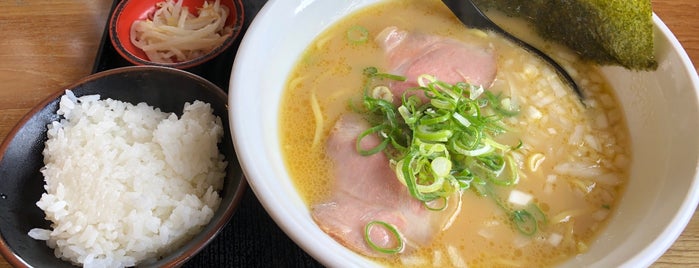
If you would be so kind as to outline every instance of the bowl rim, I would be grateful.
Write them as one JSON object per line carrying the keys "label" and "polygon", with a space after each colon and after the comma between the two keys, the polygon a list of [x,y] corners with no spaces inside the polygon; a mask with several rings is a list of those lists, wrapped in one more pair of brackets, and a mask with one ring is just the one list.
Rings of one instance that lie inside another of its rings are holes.
{"label": "bowl rim", "polygon": [[[249,181],[249,185],[258,198],[265,209],[286,234],[302,248],[312,256],[325,265],[347,265],[348,260],[344,254],[338,257],[339,254],[328,254],[329,248],[312,244],[320,241],[312,241],[304,231],[308,231],[293,217],[293,213],[284,210],[280,205],[280,199],[272,193],[268,192],[269,188],[264,181],[271,174],[260,168],[252,167],[257,159],[256,153],[249,150],[244,146],[237,146],[239,159]],[[663,229],[663,236],[654,240],[640,251],[625,261],[625,265],[636,264],[641,264],[649,265],[662,255],[673,243],[679,236],[689,222],[699,202],[699,191],[691,190],[677,209],[675,216]],[[230,77],[242,76],[244,67],[238,65],[238,59],[253,59],[249,57],[240,57],[242,53],[253,47],[249,40],[253,37],[258,40],[262,26],[268,26],[268,19],[263,20],[274,4],[281,4],[274,0],[270,0],[263,10],[256,16],[242,40],[234,66]],[[673,34],[656,14],[652,12],[654,28],[667,38],[671,46],[671,51],[678,53],[684,67],[689,73],[689,79],[694,87],[694,91],[699,91],[699,78],[686,52]],[[244,127],[243,118],[236,118],[236,114],[242,110],[232,110],[230,118],[235,137],[244,135],[240,133]],[[235,109],[244,109],[237,106],[242,102],[242,94],[232,93],[229,96],[229,105]],[[695,170],[692,185],[699,185],[699,174]],[[304,0],[298,8],[306,8],[311,4]],[[240,86],[236,81],[231,80],[230,89]],[[257,148],[257,150],[276,150],[273,148]],[[327,28],[327,24],[323,28]],[[278,134],[274,134],[276,138]]]}
{"label": "bowl rim", "polygon": [[[111,44],[120,56],[132,64],[137,65],[152,65],[176,68],[179,69],[188,69],[199,65],[209,61],[218,56],[232,46],[242,31],[245,16],[244,7],[241,0],[220,0],[230,2],[235,9],[235,13],[231,12],[236,20],[230,23],[233,27],[233,32],[223,43],[207,53],[198,57],[186,61],[171,63],[159,63],[144,59],[135,55],[123,45],[123,42],[132,42],[129,40],[122,40],[119,36],[121,31],[130,31],[130,29],[122,29],[118,27],[121,16],[131,5],[129,4],[142,0],[121,0],[115,7],[109,18],[107,27]],[[150,0],[153,2],[162,2],[166,0]],[[182,2],[187,0],[178,0]],[[130,34],[125,35],[130,37]]]}
{"label": "bowl rim", "polygon": [[[682,202],[677,207],[672,219],[665,226],[660,234],[649,244],[642,248],[643,249],[623,262],[622,267],[633,267],[637,264],[648,266],[652,264],[665,254],[680,236],[690,222],[699,205],[699,173],[699,162],[697,162],[695,168],[691,185]],[[672,51],[677,53],[681,61],[682,68],[687,71],[688,80],[692,86],[695,93],[699,93],[699,75],[690,58],[686,50],[671,30],[654,11],[652,15],[653,26],[655,31],[661,33],[663,38],[667,39]]]}
{"label": "bowl rim", "polygon": [[[0,162],[4,158],[6,150],[17,136],[17,134],[24,126],[31,119],[47,105],[64,95],[66,90],[72,89],[101,78],[117,74],[150,70],[181,75],[191,78],[200,83],[204,84],[226,104],[226,112],[230,114],[230,110],[226,102],[228,96],[220,87],[198,75],[186,71],[171,67],[152,65],[139,65],[131,66],[119,67],[88,75],[65,87],[52,93],[32,108],[25,114],[21,118],[12,128],[0,145]],[[160,267],[179,267],[188,261],[206,247],[225,227],[232,218],[240,204],[243,196],[249,185],[245,176],[241,170],[239,174],[233,175],[241,177],[235,189],[231,194],[232,198],[231,202],[224,204],[222,202],[216,211],[224,211],[219,219],[212,218],[210,222],[205,225],[199,233],[192,237],[192,241],[201,237],[206,238],[189,245],[190,241],[172,251],[185,250]],[[14,267],[31,267],[24,259],[15,252],[6,241],[4,236],[0,232],[0,254],[5,258],[8,263]],[[228,161],[229,166],[232,161]],[[228,122],[222,122],[224,125]],[[237,158],[235,154],[232,156]],[[146,262],[145,266],[149,266]]]}

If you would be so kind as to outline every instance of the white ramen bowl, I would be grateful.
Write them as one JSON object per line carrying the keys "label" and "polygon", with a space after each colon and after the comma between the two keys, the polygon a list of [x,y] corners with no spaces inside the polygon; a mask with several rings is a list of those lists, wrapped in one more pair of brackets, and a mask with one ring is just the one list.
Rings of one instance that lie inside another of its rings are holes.
{"label": "white ramen bowl", "polygon": [[[615,67],[605,67],[603,71],[620,98],[631,134],[633,157],[629,181],[625,192],[608,225],[591,245],[588,252],[575,257],[564,263],[561,267],[648,267],[671,246],[691,219],[699,198],[697,168],[699,160],[699,78],[684,49],[660,19],[654,15],[656,51],[659,68],[653,72],[634,72]],[[237,54],[231,76],[229,98],[231,125],[236,151],[250,185],[266,210],[283,230],[298,244],[321,263],[333,267],[366,267],[378,264],[347,249],[320,230],[311,218],[308,207],[302,200],[295,188],[282,160],[278,123],[280,100],[288,75],[309,43],[327,27],[349,13],[376,2],[368,0],[327,1],[317,0],[271,0],[263,8],[247,31]]]}

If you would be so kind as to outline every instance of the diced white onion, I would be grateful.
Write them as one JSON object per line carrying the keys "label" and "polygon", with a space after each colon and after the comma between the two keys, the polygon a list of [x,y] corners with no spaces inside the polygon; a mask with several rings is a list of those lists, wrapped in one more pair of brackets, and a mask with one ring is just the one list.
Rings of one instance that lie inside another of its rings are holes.
{"label": "diced white onion", "polygon": [[457,249],[453,246],[449,246],[448,245],[447,250],[451,264],[455,267],[467,267],[466,263],[459,253]]}
{"label": "diced white onion", "polygon": [[540,119],[544,116],[543,115],[538,109],[533,106],[528,106],[527,110],[527,115],[533,119]]}
{"label": "diced white onion", "polygon": [[582,142],[582,139],[584,130],[584,126],[580,125],[577,125],[573,133],[569,138],[569,142],[567,142],[571,145],[577,145]]}
{"label": "diced white onion", "polygon": [[569,89],[565,88],[565,87],[560,80],[557,74],[553,74],[553,75],[548,77],[548,81],[550,85],[552,90],[554,91],[554,95],[559,98],[567,95]]}
{"label": "diced white onion", "polygon": [[591,148],[598,152],[600,152],[602,149],[600,144],[597,139],[594,136],[590,135],[585,135],[584,140]]}
{"label": "diced white onion", "polygon": [[532,240],[530,237],[519,235],[520,236],[516,236],[513,242],[514,247],[517,248],[523,248],[528,245],[531,244]]}
{"label": "diced white onion", "polygon": [[539,72],[537,68],[531,64],[526,64],[523,69],[523,74],[527,76],[527,78],[531,79],[536,77],[537,75],[538,77]]}
{"label": "diced white onion", "polygon": [[608,127],[609,125],[609,123],[607,117],[604,113],[600,113],[595,119],[595,125],[597,128],[604,129]]}
{"label": "diced white onion", "polygon": [[538,98],[534,101],[534,105],[540,108],[546,107],[548,105],[555,101],[555,100],[556,99],[551,96],[547,96],[543,97],[542,95],[542,98]]}
{"label": "diced white onion", "polygon": [[549,194],[553,193],[553,184],[550,184],[548,183],[544,185],[544,187],[543,191],[545,194]]}
{"label": "diced white onion", "polygon": [[539,168],[541,164],[542,164],[546,157],[542,154],[541,153],[538,153],[531,155],[528,160],[529,168],[532,172],[536,172]]}
{"label": "diced white onion", "polygon": [[563,238],[563,236],[557,233],[552,233],[548,238],[547,240],[549,244],[553,245],[555,247],[559,245]]}
{"label": "diced white onion", "polygon": [[607,209],[600,209],[592,214],[592,216],[595,220],[600,221],[601,221],[607,218],[608,214],[609,214],[609,210]]}
{"label": "diced white onion", "polygon": [[507,201],[513,204],[523,206],[527,205],[533,198],[533,196],[531,195],[518,190],[512,190]]}
{"label": "diced white onion", "polygon": [[598,183],[604,184],[607,185],[616,185],[620,184],[621,181],[616,173],[607,173],[602,175],[601,175],[591,178],[590,179]]}
{"label": "diced white onion", "polygon": [[443,266],[443,258],[442,251],[438,250],[435,250],[433,253],[433,267],[439,267]]}
{"label": "diced white onion", "polygon": [[554,185],[557,179],[557,176],[554,174],[552,174],[547,176],[543,191],[545,194],[549,194],[553,193],[553,191]]}
{"label": "diced white onion", "polygon": [[489,240],[493,238],[494,237],[494,233],[490,230],[485,228],[478,230],[477,234],[482,237]]}
{"label": "diced white onion", "polygon": [[551,218],[551,222],[556,223],[562,223],[570,221],[571,218],[575,217],[588,213],[588,209],[575,209],[571,210],[567,210],[559,213],[560,214],[555,215]]}
{"label": "diced white onion", "polygon": [[400,259],[401,263],[405,266],[424,266],[428,264],[428,260],[424,258],[417,256],[409,256],[401,255]]}
{"label": "diced white onion", "polygon": [[563,163],[555,166],[554,169],[555,172],[562,175],[568,175],[590,179],[602,175],[604,172],[600,167],[593,164],[576,162],[569,162],[567,163]]}

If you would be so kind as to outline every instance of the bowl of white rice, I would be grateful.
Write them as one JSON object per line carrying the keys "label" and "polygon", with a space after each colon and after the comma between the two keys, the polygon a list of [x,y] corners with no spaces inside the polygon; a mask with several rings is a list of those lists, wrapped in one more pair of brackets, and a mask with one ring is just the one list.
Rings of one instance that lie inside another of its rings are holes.
{"label": "bowl of white rice", "polygon": [[222,89],[199,76],[172,68],[153,66],[133,66],[109,70],[86,77],[68,88],[58,91],[29,112],[10,133],[0,147],[0,215],[0,252],[9,263],[17,267],[170,267],[182,265],[211,241],[232,217],[246,186],[233,146],[228,121],[227,97]]}

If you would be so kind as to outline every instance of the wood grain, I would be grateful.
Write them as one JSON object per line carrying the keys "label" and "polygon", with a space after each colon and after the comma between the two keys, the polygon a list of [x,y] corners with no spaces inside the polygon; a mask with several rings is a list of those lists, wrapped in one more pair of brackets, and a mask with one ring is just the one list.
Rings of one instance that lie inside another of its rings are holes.
{"label": "wood grain", "polygon": [[[58,91],[90,73],[99,45],[104,26],[113,0],[8,0],[0,2],[0,32],[3,36],[0,40],[0,140],[4,140],[12,128],[29,109],[54,92]],[[652,0],[654,11],[675,34],[688,53],[697,69],[699,58],[699,0]],[[679,238],[667,252],[655,263],[652,267],[699,267],[699,217],[696,213],[692,220]],[[4,259],[0,258],[0,268],[11,267]]]}
{"label": "wood grain", "polygon": [[0,139],[4,139],[14,124],[32,107],[52,93],[57,91],[90,73],[97,52],[104,27],[111,6],[112,0],[87,0],[83,1],[67,0],[46,0],[34,1],[13,0],[0,2],[0,31],[4,37],[0,39]]}
{"label": "wood grain", "polygon": [[[0,140],[4,140],[16,123],[34,106],[54,92],[58,91],[90,73],[101,39],[101,37],[113,0],[7,0],[0,2],[0,32],[2,36],[0,40]],[[12,267],[0,257],[0,268]]]}

